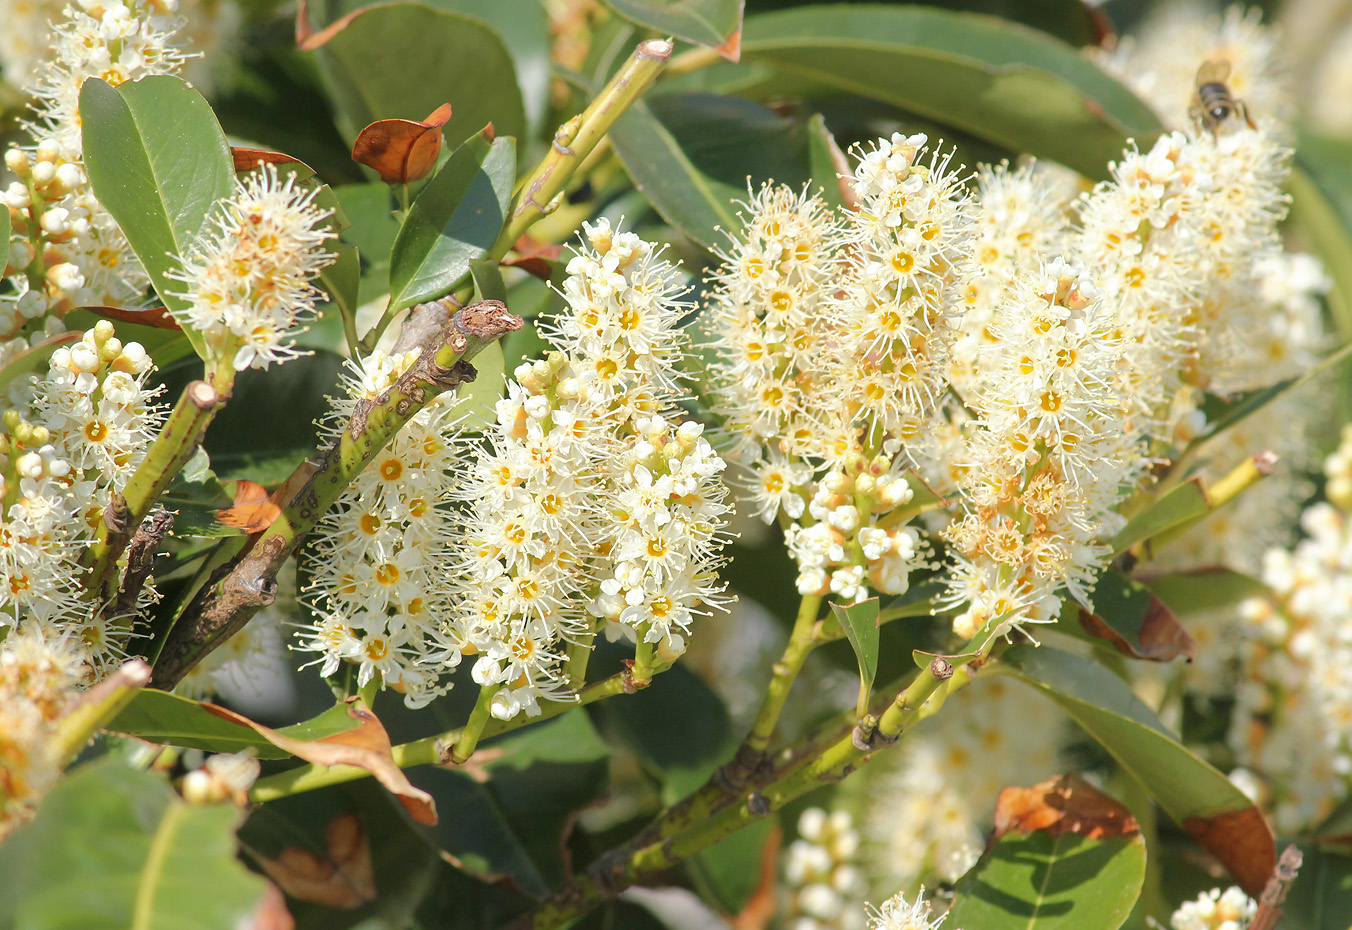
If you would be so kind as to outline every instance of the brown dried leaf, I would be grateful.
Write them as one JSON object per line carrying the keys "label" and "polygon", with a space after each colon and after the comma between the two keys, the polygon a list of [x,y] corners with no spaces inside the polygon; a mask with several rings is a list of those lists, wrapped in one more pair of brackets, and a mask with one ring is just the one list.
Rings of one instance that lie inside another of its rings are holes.
{"label": "brown dried leaf", "polygon": [[1076,774],[1066,774],[1028,788],[1009,787],[1002,790],[997,803],[993,841],[1012,831],[1025,835],[1035,832],[1043,832],[1053,836],[1072,834],[1094,839],[1139,834],[1139,826],[1125,806],[1097,789]]}
{"label": "brown dried leaf", "polygon": [[304,486],[317,469],[316,465],[307,461],[299,467],[280,485],[269,494],[263,486],[244,478],[236,482],[233,507],[217,511],[217,520],[224,525],[242,530],[250,534],[260,533],[278,518],[281,512]]}
{"label": "brown dried leaf", "polygon": [[263,164],[299,164],[309,168],[304,162],[299,159],[284,153],[262,149],[246,147],[232,147],[231,152],[234,170],[240,172],[254,169]]}
{"label": "brown dried leaf", "polygon": [[1261,894],[1276,865],[1277,857],[1274,836],[1270,827],[1259,809],[1254,805],[1241,810],[1224,813],[1211,817],[1192,817],[1183,822],[1184,829],[1217,858],[1227,868],[1247,894],[1256,898]]}
{"label": "brown dried leaf", "polygon": [[735,63],[739,62],[740,58],[742,30],[739,28],[722,44],[713,49],[729,61]]}
{"label": "brown dried leaf", "polygon": [[1152,593],[1137,634],[1138,642],[1134,644],[1112,627],[1103,617],[1079,608],[1081,625],[1090,635],[1107,641],[1119,652],[1132,658],[1164,662],[1183,656],[1190,662],[1196,659],[1197,645],[1169,607]]}
{"label": "brown dried leaf", "polygon": [[323,45],[344,29],[358,16],[370,9],[369,6],[359,8],[345,15],[316,33],[309,19],[307,0],[300,0],[297,11],[295,34],[297,48],[303,51],[312,51]]}
{"label": "brown dried leaf", "polygon": [[559,244],[546,244],[534,239],[528,235],[522,235],[512,249],[517,253],[516,257],[503,259],[500,264],[504,266],[516,267],[542,280],[549,281],[551,277],[551,268],[548,262],[556,260],[562,252],[563,246]]}
{"label": "brown dried leaf", "polygon": [[434,167],[441,150],[442,140],[442,128],[451,117],[451,105],[446,102],[422,121],[395,119],[379,120],[368,125],[359,133],[352,150],[352,159],[377,171],[383,181],[390,184],[405,184],[421,179]]}
{"label": "brown dried leaf", "polygon": [[278,747],[313,764],[323,766],[352,765],[369,771],[386,789],[395,794],[413,819],[425,825],[436,825],[437,817],[434,801],[430,795],[412,785],[393,759],[389,738],[380,720],[356,697],[348,699],[348,714],[360,722],[356,728],[312,741],[292,739],[230,710],[211,704],[202,705],[214,714],[250,728]]}
{"label": "brown dried leaf", "polygon": [[351,909],[376,900],[377,892],[369,845],[364,825],[356,813],[338,815],[330,823],[325,833],[326,853],[323,857],[310,849],[301,847],[286,847],[274,859],[254,853],[255,859],[266,874],[288,894],[295,898],[334,908]]}
{"label": "brown dried leaf", "polygon": [[122,308],[103,306],[85,306],[79,308],[100,317],[112,320],[150,326],[157,328],[181,332],[181,327],[165,307],[161,307],[143,310],[131,310]]}

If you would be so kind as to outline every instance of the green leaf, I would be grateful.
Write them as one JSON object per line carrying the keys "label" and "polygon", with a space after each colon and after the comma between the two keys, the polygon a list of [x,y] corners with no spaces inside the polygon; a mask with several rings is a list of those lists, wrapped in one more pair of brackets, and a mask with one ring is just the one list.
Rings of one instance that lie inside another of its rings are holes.
{"label": "green leaf", "polygon": [[0,850],[0,871],[5,889],[0,896],[0,927],[33,930],[179,930],[184,927],[229,930],[250,924],[267,884],[235,859],[235,831],[241,813],[231,805],[189,806],[182,801],[161,775],[131,768],[118,758],[106,757],[76,768],[47,795],[35,821],[8,838]]}
{"label": "green leaf", "polygon": [[492,122],[499,136],[521,136],[525,128],[524,112],[511,57],[498,34],[478,18],[442,11],[421,3],[402,2],[366,7],[315,52],[319,67],[337,110],[336,121],[349,146],[363,127],[376,120],[394,118],[420,120],[448,101],[454,113],[442,132],[453,145]]}
{"label": "green leaf", "polygon": [[607,4],[622,16],[634,23],[702,46],[717,47],[728,42],[742,26],[744,0],[606,0]]}
{"label": "green leaf", "polygon": [[1184,615],[1197,612],[1233,607],[1247,598],[1264,595],[1268,589],[1261,581],[1253,577],[1227,568],[1212,567],[1152,577],[1143,579],[1146,585],[1177,614]]}
{"label": "green leaf", "polygon": [[703,850],[685,863],[696,885],[705,900],[726,914],[739,914],[761,883],[763,863],[767,845],[779,829],[777,816],[773,815],[754,821],[746,827]]}
{"label": "green leaf", "polygon": [[496,240],[504,224],[514,180],[516,146],[511,138],[499,138],[490,142],[481,133],[463,144],[424,188],[409,211],[391,249],[390,308],[401,309],[447,295],[467,277],[472,261],[483,257]]}
{"label": "green leaf", "polygon": [[1269,386],[1251,391],[1231,400],[1209,397],[1203,409],[1212,426],[1209,435],[1198,441],[1204,442],[1210,437],[1218,435],[1264,407],[1342,363],[1352,356],[1352,342],[1348,342],[1322,359],[1315,366],[1299,376],[1281,381]]}
{"label": "green leaf", "polygon": [[174,514],[173,535],[178,538],[194,537],[201,538],[212,538],[242,535],[245,530],[221,524],[216,513],[233,505],[233,498],[214,474],[208,474],[202,482],[188,482],[181,472],[176,475],[169,488],[159,499],[159,503]]}
{"label": "green leaf", "polygon": [[490,742],[480,750],[487,760],[473,777],[460,770],[423,768],[409,773],[416,784],[433,794],[441,816],[437,836],[444,849],[457,858],[466,870],[482,876],[510,875],[525,892],[541,897],[560,884],[567,875],[561,852],[576,811],[598,800],[606,792],[609,750],[584,713],[576,711]]}
{"label": "green leaf", "polygon": [[0,269],[7,267],[10,248],[11,222],[8,210],[0,211]]}
{"label": "green leaf", "polygon": [[1115,554],[1120,553],[1169,529],[1204,516],[1211,510],[1212,506],[1200,479],[1191,479],[1175,486],[1151,502],[1148,506],[1129,521],[1110,543]]}
{"label": "green leaf", "polygon": [[1140,833],[1094,840],[1072,833],[1055,836],[1039,830],[1025,836],[1013,830],[1000,837],[959,882],[947,921],[955,926],[988,930],[1115,930],[1125,922],[1141,890],[1145,875],[1146,849]]}
{"label": "green leaf", "polygon": [[1284,906],[1280,926],[1284,930],[1347,930],[1352,909],[1352,858],[1345,851],[1311,844],[1301,844],[1303,859],[1299,873],[1290,890]]}
{"label": "green leaf", "polygon": [[604,729],[636,753],[646,769],[661,782],[663,803],[673,803],[703,784],[716,768],[731,757],[738,741],[723,703],[708,685],[682,665],[678,664],[654,678],[646,689],[618,700],[602,702],[595,711],[606,725]]}
{"label": "green leaf", "polygon": [[1258,808],[1221,773],[1182,745],[1122,680],[1094,661],[1044,646],[1023,645],[1015,645],[1002,654],[1000,661],[1018,677],[1055,701],[1128,772],[1143,785],[1163,810],[1226,865],[1239,882],[1252,896],[1260,892],[1275,865],[1276,855],[1272,833]]}
{"label": "green leaf", "polygon": [[333,189],[350,224],[342,233],[342,239],[357,248],[361,264],[361,276],[359,288],[359,304],[369,303],[389,292],[389,256],[401,225],[393,212],[395,205],[388,185],[380,181],[366,184],[343,185]]}
{"label": "green leaf", "polygon": [[791,95],[819,98],[843,91],[877,99],[1013,150],[1058,161],[1092,178],[1105,178],[1109,161],[1120,157],[1126,139],[1134,136],[1143,147],[1161,127],[1153,112],[1127,89],[1081,55],[1076,48],[1046,34],[993,17],[914,6],[853,4],[811,6],[747,18],[742,36],[743,60],[776,68],[776,76],[738,89],[742,93],[763,98]]}
{"label": "green leaf", "polygon": [[1291,217],[1293,223],[1304,232],[1333,279],[1334,286],[1328,297],[1331,315],[1341,343],[1352,341],[1352,182],[1345,168],[1352,162],[1352,143],[1305,130],[1300,133],[1296,150],[1296,161],[1288,182],[1292,196]]}
{"label": "green leaf", "polygon": [[838,175],[842,173],[835,160],[843,155],[821,114],[814,114],[808,122],[808,150],[811,175],[815,187],[826,202],[837,211],[845,208]]}
{"label": "green leaf", "polygon": [[79,330],[71,330],[48,339],[21,351],[9,355],[0,366],[0,391],[13,382],[30,374],[35,374],[39,377],[44,377],[47,373],[51,355],[59,347],[80,341],[83,333]]}
{"label": "green leaf", "polygon": [[661,215],[684,234],[707,248],[721,245],[727,238],[719,230],[740,230],[737,205],[765,181],[771,180],[797,188],[812,179],[806,123],[782,117],[757,104],[733,97],[704,94],[667,94],[633,104],[611,129],[610,138],[636,186],[646,194]]}
{"label": "green leaf", "polygon": [[[86,169],[96,196],[117,222],[147,272],[161,301],[172,310],[186,308],[186,301],[172,295],[185,287],[165,277],[198,237],[219,202],[234,192],[235,179],[228,143],[207,101],[194,89],[176,77],[152,76],[115,88],[100,79],[88,79],[81,88],[80,103]],[[200,355],[203,350],[199,335],[188,333]]]}
{"label": "green leaf", "polygon": [[[253,749],[261,760],[291,758],[291,754],[274,745],[249,727],[214,714],[200,702],[154,689],[144,689],[105,727],[111,731],[157,743],[222,753]],[[280,733],[292,739],[311,741],[355,729],[360,723],[350,715],[346,706],[339,704],[307,721],[279,729]]]}
{"label": "green leaf", "polygon": [[507,289],[499,265],[495,260],[486,258],[473,261],[470,265],[470,273],[479,299],[488,300],[497,300],[505,303],[507,299]]}
{"label": "green leaf", "polygon": [[877,672],[879,647],[879,602],[876,597],[847,606],[832,603],[831,607],[856,655],[861,682],[860,697],[860,715],[864,713],[867,707],[869,694]]}

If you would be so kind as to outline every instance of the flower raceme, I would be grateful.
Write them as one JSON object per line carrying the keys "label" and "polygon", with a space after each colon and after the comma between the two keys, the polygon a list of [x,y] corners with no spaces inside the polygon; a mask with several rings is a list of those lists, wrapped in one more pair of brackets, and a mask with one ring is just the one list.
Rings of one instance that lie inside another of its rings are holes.
{"label": "flower raceme", "polygon": [[1146,153],[1129,148],[1106,181],[1076,200],[1053,174],[1035,165],[981,169],[973,186],[920,136],[893,135],[862,151],[852,182],[858,207],[836,214],[819,199],[768,184],[747,202],[745,225],[722,254],[708,307],[717,356],[711,378],[731,460],[740,468],[751,509],[768,522],[780,521],[799,570],[798,591],[853,599],[906,591],[912,571],[930,567],[928,542],[909,523],[924,510],[943,507],[931,527],[947,525],[948,587],[957,632],[970,637],[999,616],[1014,624],[1054,620],[1063,591],[1086,606],[1121,518],[1116,509],[1178,438],[1205,428],[1199,409],[1203,391],[1259,387],[1274,356],[1297,368],[1313,357],[1310,327],[1275,309],[1286,298],[1261,283],[1288,263],[1275,230],[1287,202],[1281,191],[1289,154],[1266,128],[1229,124],[1216,132],[1168,133]]}
{"label": "flower raceme", "polygon": [[[687,309],[676,269],[651,244],[602,222],[586,227],[586,244],[570,262],[562,293],[568,306],[544,333],[553,351],[518,367],[489,424],[473,422],[448,399],[424,409],[352,487],[322,524],[310,597],[322,619],[302,634],[329,674],[345,659],[358,663],[363,683],[377,672],[415,704],[436,696],[441,673],[472,656],[472,677],[491,697],[491,713],[502,719],[539,712],[539,700],[566,700],[575,692],[569,658],[587,653],[597,631],[649,644],[667,662],[683,653],[693,619],[724,600],[717,575],[727,510],[722,460],[675,404],[688,398],[677,373],[686,338],[676,326]],[[414,358],[380,361],[373,355],[349,395],[379,394]]]}
{"label": "flower raceme", "polygon": [[293,337],[305,329],[297,327],[314,313],[315,301],[323,294],[312,282],[335,255],[322,247],[330,234],[322,223],[332,212],[313,203],[318,188],[305,189],[296,183],[294,174],[282,178],[274,166],[267,163],[239,180],[233,197],[221,203],[210,230],[181,260],[181,267],[169,275],[187,286],[178,296],[189,302],[187,308],[174,314],[181,323],[203,333],[211,357],[226,362],[237,371],[268,367],[305,353],[294,348]]}

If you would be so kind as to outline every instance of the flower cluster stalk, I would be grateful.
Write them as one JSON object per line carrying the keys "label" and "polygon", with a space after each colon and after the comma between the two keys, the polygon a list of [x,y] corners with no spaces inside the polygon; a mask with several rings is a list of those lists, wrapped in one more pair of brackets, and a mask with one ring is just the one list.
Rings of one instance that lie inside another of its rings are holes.
{"label": "flower cluster stalk", "polygon": [[196,452],[209,425],[229,395],[234,372],[229,366],[222,366],[225,370],[225,383],[216,385],[196,379],[185,387],[165,426],[120,494],[115,495],[99,527],[96,539],[86,552],[86,559],[91,568],[87,584],[102,604],[110,601],[116,593],[117,562],[138,527],[177,474]]}

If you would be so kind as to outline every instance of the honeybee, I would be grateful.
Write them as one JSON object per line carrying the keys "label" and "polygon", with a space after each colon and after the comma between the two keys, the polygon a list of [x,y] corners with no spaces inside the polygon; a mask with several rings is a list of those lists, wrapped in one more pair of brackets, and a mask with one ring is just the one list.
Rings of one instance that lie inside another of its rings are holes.
{"label": "honeybee", "polygon": [[1199,68],[1196,79],[1196,89],[1190,111],[1191,117],[1213,134],[1233,116],[1239,114],[1250,128],[1256,128],[1243,101],[1235,99],[1226,83],[1231,71],[1231,63],[1224,59],[1212,59],[1204,62]]}

